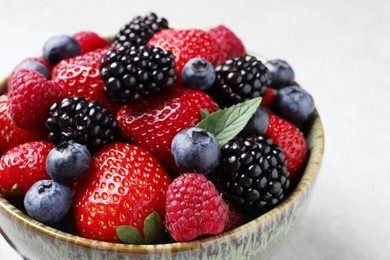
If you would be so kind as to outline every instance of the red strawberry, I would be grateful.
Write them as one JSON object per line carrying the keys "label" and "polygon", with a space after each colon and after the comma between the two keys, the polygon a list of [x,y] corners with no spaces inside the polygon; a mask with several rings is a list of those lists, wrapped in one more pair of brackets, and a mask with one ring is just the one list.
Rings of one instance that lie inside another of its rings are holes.
{"label": "red strawberry", "polygon": [[2,157],[0,161],[0,190],[2,194],[13,201],[20,202],[27,191],[35,182],[45,179],[50,179],[50,178],[46,171],[46,159],[49,152],[54,146],[53,144],[45,141],[34,141],[32,142],[28,142],[15,147],[7,151]]}
{"label": "red strawberry", "polygon": [[165,214],[165,209],[166,191],[171,181],[167,174],[154,157],[142,148],[130,144],[122,143],[114,143],[105,146],[93,156],[91,167],[87,174],[75,184],[74,206],[72,214],[77,232],[80,236],[87,238],[110,242],[121,242],[116,234],[117,228],[122,225],[135,227],[143,236],[144,219],[153,212],[157,212],[162,220],[164,220]]}
{"label": "red strawberry", "polygon": [[267,87],[266,90],[266,92],[262,99],[261,104],[261,106],[266,108],[270,109],[271,105],[271,104],[274,100],[276,96],[275,92],[274,92],[273,88],[269,87]]}
{"label": "red strawberry", "polygon": [[99,36],[97,33],[89,31],[82,31],[77,33],[72,36],[79,44],[81,49],[81,54],[82,54],[101,48],[109,46],[109,42],[105,39]]}
{"label": "red strawberry", "polygon": [[10,116],[15,125],[20,128],[37,128],[41,129],[44,128],[44,124],[48,116],[49,110],[53,103],[60,101],[64,97],[65,92],[61,86],[54,81],[46,79],[43,75],[38,72],[30,70],[20,70],[12,75],[9,82],[8,103]]}
{"label": "red strawberry", "polygon": [[297,180],[298,176],[300,172],[304,167],[307,159],[307,144],[305,138],[303,134],[296,126],[289,122],[273,114],[268,113],[269,117],[269,125],[265,133],[267,135],[272,138],[273,142],[274,143],[280,146],[286,158],[288,163],[287,168],[290,174],[290,180]]}
{"label": "red strawberry", "polygon": [[225,60],[232,58],[234,58],[240,56],[244,56],[246,53],[245,48],[242,42],[241,41],[230,29],[223,25],[220,25],[216,27],[209,30],[209,33],[211,36],[217,43],[225,55]]}
{"label": "red strawberry", "polygon": [[4,96],[0,96],[0,150],[5,152],[14,147],[21,144],[31,141],[44,139],[45,137],[44,133],[33,130],[27,130],[16,127],[9,116],[8,111],[7,100],[6,96],[2,95]]}
{"label": "red strawberry", "polygon": [[166,214],[166,226],[173,239],[177,241],[189,241],[201,235],[208,234],[217,234],[223,232],[228,219],[229,208],[222,198],[212,182],[207,179],[203,174],[190,173],[186,173],[174,179],[167,189]]}
{"label": "red strawberry", "polygon": [[182,88],[183,89],[174,89],[169,93],[152,97],[139,103],[135,103],[124,106],[117,112],[117,119],[119,127],[124,137],[143,147],[156,157],[166,168],[168,171],[177,172],[173,157],[171,153],[171,143],[175,135],[186,128],[196,125],[201,119],[200,110],[204,109],[209,112],[213,112],[217,110],[217,105],[214,100],[203,92],[195,90]]}
{"label": "red strawberry", "polygon": [[111,105],[110,103],[104,94],[104,88],[105,84],[100,77],[99,67],[100,69],[100,61],[111,47],[107,47],[86,53],[86,54],[72,58],[66,59],[58,63],[54,68],[52,74],[52,79],[61,84],[67,93],[67,96],[81,96],[90,102],[95,100],[106,106],[113,112],[117,110],[117,106]]}
{"label": "red strawberry", "polygon": [[198,29],[176,30],[170,29],[166,29],[156,33],[146,44],[172,51],[175,57],[176,65],[176,70],[180,79],[182,70],[187,61],[192,58],[199,57],[207,60],[215,66],[223,62],[223,55],[214,39],[205,31]]}

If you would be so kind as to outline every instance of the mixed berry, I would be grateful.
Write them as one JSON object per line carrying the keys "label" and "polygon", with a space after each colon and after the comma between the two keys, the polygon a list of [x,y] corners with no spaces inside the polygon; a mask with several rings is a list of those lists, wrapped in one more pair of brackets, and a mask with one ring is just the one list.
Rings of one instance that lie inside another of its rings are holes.
{"label": "mixed berry", "polygon": [[169,28],[167,19],[150,14],[133,18],[110,41],[93,32],[83,31],[70,35],[61,35],[50,38],[43,46],[43,58],[29,57],[17,65],[8,80],[8,90],[0,96],[0,194],[37,221],[54,226],[66,218],[72,227],[63,228],[81,237],[109,242],[139,244],[181,242],[221,233],[235,228],[270,210],[286,198],[298,182],[305,167],[308,155],[304,129],[309,124],[315,108],[312,96],[295,82],[293,69],[286,61],[275,59],[264,62],[247,53],[243,44],[234,32],[222,25],[207,30]]}

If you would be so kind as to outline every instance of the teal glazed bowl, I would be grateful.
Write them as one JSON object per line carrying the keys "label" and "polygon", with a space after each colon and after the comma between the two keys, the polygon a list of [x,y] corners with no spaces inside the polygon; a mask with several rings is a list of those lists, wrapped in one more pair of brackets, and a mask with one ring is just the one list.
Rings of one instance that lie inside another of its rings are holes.
{"label": "teal glazed bowl", "polygon": [[[188,242],[151,245],[127,245],[95,241],[66,233],[37,222],[12,205],[0,195],[0,232],[11,246],[24,258],[31,259],[153,259],[268,259],[301,218],[308,205],[320,167],[324,150],[324,135],[323,128],[319,114],[315,111],[314,116],[306,132],[309,154],[307,165],[300,181],[288,197],[279,205],[265,214],[237,228],[221,234]],[[7,80],[3,80],[0,84],[0,94],[6,91]]]}

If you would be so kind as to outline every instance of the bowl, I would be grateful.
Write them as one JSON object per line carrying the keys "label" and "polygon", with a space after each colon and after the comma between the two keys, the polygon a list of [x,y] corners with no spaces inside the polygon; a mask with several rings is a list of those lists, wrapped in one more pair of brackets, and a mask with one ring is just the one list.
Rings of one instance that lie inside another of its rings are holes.
{"label": "bowl", "polygon": [[[308,146],[308,161],[301,179],[290,194],[281,204],[257,218],[239,227],[221,234],[208,237],[189,242],[180,242],[167,244],[145,245],[129,245],[103,242],[87,239],[66,233],[40,223],[31,218],[11,204],[0,195],[0,232],[6,240],[22,257],[30,259],[157,259],[268,259],[301,218],[308,205],[320,167],[324,150],[324,137],[323,128],[319,114],[315,109],[313,118],[305,132]],[[4,93],[7,85],[7,78],[0,83],[0,93]]]}

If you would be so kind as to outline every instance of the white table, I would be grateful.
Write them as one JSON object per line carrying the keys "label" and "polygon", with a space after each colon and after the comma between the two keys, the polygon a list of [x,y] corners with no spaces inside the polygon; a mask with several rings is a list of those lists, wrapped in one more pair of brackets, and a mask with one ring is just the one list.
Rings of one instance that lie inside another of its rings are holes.
{"label": "white table", "polygon": [[[45,40],[54,35],[65,33],[71,34],[81,30],[92,30],[104,35],[114,34],[122,25],[138,14],[142,15],[151,10],[169,19],[171,27],[180,28],[196,27],[205,29],[220,24],[225,24],[237,33],[249,49],[271,58],[283,58],[293,65],[298,80],[313,96],[324,123],[326,139],[325,155],[321,171],[311,203],[302,220],[272,259],[319,259],[389,259],[390,255],[390,168],[388,161],[390,142],[390,109],[388,104],[390,96],[390,2],[385,0],[359,1],[348,0],[312,1],[307,0],[289,1],[212,1],[200,0],[189,3],[182,1],[48,1],[21,1],[1,0],[0,5],[0,34],[2,38],[0,45],[0,77],[4,76],[23,58],[39,54]],[[0,237],[0,259],[21,259]]]}

